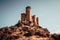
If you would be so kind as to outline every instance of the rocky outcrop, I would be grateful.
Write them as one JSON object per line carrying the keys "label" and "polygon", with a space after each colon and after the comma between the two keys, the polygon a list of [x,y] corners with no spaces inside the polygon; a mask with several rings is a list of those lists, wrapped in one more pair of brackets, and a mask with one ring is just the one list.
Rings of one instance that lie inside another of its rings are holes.
{"label": "rocky outcrop", "polygon": [[[35,15],[33,16],[32,17],[30,13],[31,7],[29,6],[27,7],[26,8],[26,13],[21,14],[21,20],[17,21],[19,22],[13,26],[8,27],[0,28],[0,40],[55,40],[56,36],[55,35],[51,35],[47,28],[41,28],[43,27],[39,26],[38,17],[35,17]],[[60,36],[59,37],[60,39]]]}
{"label": "rocky outcrop", "polygon": [[52,33],[52,38],[54,38],[54,40],[60,40],[60,34],[55,34],[57,33],[53,34]]}
{"label": "rocky outcrop", "polygon": [[[0,28],[0,40],[52,40],[51,35],[50,37],[50,32],[45,28],[43,28],[39,26],[36,27],[34,26],[31,27],[26,25],[22,26],[22,25],[18,23],[14,26],[7,27],[3,28]],[[18,26],[19,25],[21,26]]]}

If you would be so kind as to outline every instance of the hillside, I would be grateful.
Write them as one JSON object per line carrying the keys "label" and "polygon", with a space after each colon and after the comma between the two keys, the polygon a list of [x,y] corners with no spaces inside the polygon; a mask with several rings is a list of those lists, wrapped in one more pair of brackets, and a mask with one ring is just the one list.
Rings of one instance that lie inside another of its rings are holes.
{"label": "hillside", "polygon": [[55,40],[56,35],[55,37],[55,35],[51,35],[47,28],[41,28],[43,27],[39,26],[39,22],[38,17],[34,16],[36,15],[31,16],[31,12],[30,14],[31,10],[30,12],[31,8],[32,7],[28,6],[26,8],[26,13],[22,13],[21,16],[21,20],[18,21],[17,24],[14,25],[9,27],[0,28],[0,40]]}

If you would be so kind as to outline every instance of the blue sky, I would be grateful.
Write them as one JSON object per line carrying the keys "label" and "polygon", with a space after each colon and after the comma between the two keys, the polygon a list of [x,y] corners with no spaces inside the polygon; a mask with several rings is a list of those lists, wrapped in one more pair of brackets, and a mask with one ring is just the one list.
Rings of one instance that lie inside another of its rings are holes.
{"label": "blue sky", "polygon": [[46,28],[52,33],[60,33],[60,0],[0,0],[0,29],[2,27],[14,25],[18,22],[19,19],[20,21],[21,13],[25,12],[25,7],[27,6],[31,6],[32,9],[31,14],[33,15],[37,15],[35,16],[39,17],[39,22],[40,26],[44,27],[42,28]]}

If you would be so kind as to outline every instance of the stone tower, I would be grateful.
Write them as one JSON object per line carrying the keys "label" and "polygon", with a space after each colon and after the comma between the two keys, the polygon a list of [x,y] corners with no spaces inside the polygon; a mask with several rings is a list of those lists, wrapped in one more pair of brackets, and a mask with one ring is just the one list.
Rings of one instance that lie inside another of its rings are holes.
{"label": "stone tower", "polygon": [[23,13],[21,15],[21,21],[24,21],[26,19],[26,15],[27,14]]}
{"label": "stone tower", "polygon": [[31,21],[32,21],[31,14],[31,8],[32,7],[28,6],[26,8],[26,20]]}
{"label": "stone tower", "polygon": [[37,16],[36,21],[37,19],[37,24],[39,27],[39,20]]}
{"label": "stone tower", "polygon": [[37,26],[37,19],[35,15],[32,16],[33,21],[33,25],[36,26]]}

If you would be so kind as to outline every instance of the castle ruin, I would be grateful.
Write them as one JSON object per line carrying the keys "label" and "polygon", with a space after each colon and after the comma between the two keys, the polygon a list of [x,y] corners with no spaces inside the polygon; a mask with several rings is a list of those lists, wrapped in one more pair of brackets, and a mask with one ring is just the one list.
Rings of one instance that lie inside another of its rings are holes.
{"label": "castle ruin", "polygon": [[21,14],[21,23],[31,26],[34,25],[35,26],[39,26],[38,17],[37,18],[34,14],[32,17],[31,12],[31,7],[29,6],[26,7],[26,12]]}

